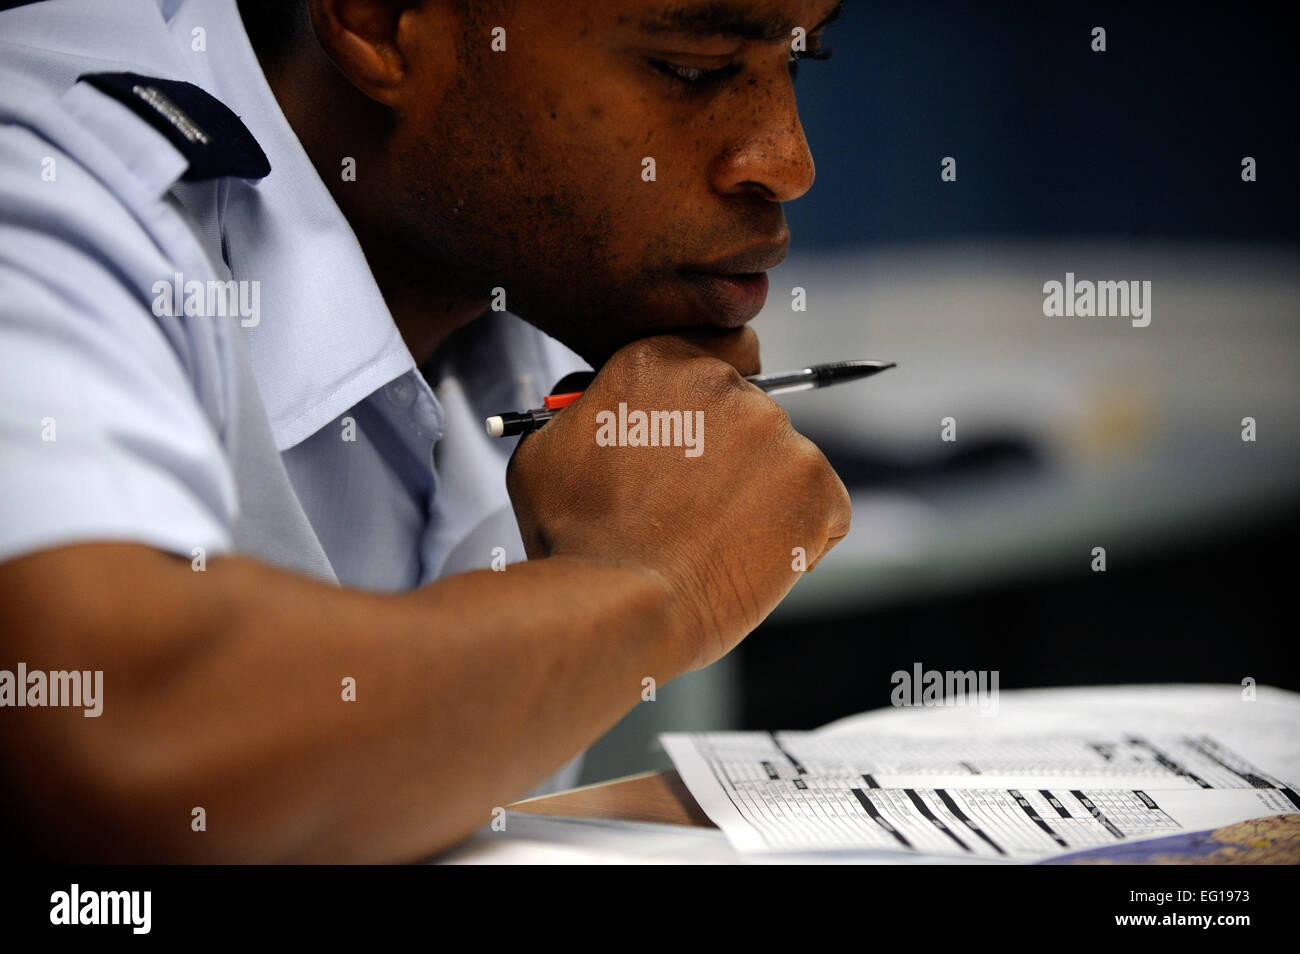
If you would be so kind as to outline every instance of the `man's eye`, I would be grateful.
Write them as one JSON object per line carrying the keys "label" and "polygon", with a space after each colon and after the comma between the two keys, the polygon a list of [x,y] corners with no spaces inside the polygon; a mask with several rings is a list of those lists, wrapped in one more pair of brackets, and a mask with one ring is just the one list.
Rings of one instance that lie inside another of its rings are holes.
{"label": "man's eye", "polygon": [[677,85],[694,88],[702,88],[735,75],[741,68],[741,64],[735,63],[716,69],[706,69],[690,67],[659,60],[651,60],[652,65]]}

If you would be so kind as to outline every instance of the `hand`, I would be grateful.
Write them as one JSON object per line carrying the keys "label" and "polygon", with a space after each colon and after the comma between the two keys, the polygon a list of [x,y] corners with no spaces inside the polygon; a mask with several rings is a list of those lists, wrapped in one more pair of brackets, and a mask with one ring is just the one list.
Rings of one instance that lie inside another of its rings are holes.
{"label": "hand", "polygon": [[[759,371],[757,337],[748,327],[719,334],[664,335],[635,341],[613,354],[581,396],[538,431],[521,439],[508,468],[507,483],[529,559],[564,557],[641,568],[661,579],[678,625],[677,641],[685,669],[696,669],[720,658],[757,626],[796,582],[793,548],[802,547],[810,570],[849,530],[851,510],[847,490],[817,447],[793,429],[782,407],[742,377]],[[635,446],[635,411],[680,412],[682,424],[652,419],[661,446]],[[617,442],[620,401],[626,405],[626,443]]]}

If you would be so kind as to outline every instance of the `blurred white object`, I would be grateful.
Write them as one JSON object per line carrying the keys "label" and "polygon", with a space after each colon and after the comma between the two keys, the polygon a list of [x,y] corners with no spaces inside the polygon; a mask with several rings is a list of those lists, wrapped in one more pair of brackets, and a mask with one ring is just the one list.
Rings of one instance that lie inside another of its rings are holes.
{"label": "blurred white object", "polygon": [[[929,480],[917,487],[855,487],[855,518],[852,533],[777,610],[782,614],[871,602],[1077,563],[1084,568],[1092,545],[1133,549],[1166,544],[1300,495],[1300,256],[1294,248],[1096,242],[888,247],[789,260],[773,272],[768,306],[755,322],[768,368],[857,356],[895,360],[899,368],[862,384],[782,399],[800,431],[915,465],[933,462],[989,439],[1019,439],[1032,449],[1041,466],[982,477]],[[1151,281],[1151,322],[1142,328],[1121,317],[1045,317],[1043,285],[1069,272],[1082,279]],[[806,292],[807,312],[791,311],[791,290],[798,285]],[[956,442],[940,441],[941,421],[955,422]],[[1241,440],[1245,417],[1256,420],[1257,440]]]}

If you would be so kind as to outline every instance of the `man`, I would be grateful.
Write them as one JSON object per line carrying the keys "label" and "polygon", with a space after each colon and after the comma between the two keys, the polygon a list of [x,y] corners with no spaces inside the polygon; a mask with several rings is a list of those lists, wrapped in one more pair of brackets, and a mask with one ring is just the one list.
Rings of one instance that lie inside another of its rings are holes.
{"label": "man", "polygon": [[[572,759],[639,701],[643,678],[664,682],[718,659],[756,626],[794,584],[793,548],[817,561],[849,528],[844,485],[773,401],[741,378],[759,368],[752,318],[789,240],[781,205],[808,190],[814,176],[792,89],[792,36],[814,51],[835,7],[826,0],[523,2],[348,0],[244,4],[249,30],[225,0],[48,0],[0,14],[0,191],[0,449],[4,464],[0,565],[4,661],[29,673],[102,673],[98,715],[15,684],[0,717],[6,819],[43,855],[83,860],[412,861],[445,850]],[[597,443],[595,415],[620,407],[702,412],[704,451]],[[599,369],[583,396],[514,448],[483,433],[485,415],[535,405],[561,375],[584,365]]]}

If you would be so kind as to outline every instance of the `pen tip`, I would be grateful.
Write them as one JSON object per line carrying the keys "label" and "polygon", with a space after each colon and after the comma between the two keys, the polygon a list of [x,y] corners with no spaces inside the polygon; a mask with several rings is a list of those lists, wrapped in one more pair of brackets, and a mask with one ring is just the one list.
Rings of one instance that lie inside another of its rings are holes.
{"label": "pen tip", "polygon": [[491,437],[499,437],[503,435],[504,431],[504,422],[502,416],[493,416],[485,419],[485,427],[487,435]]}

